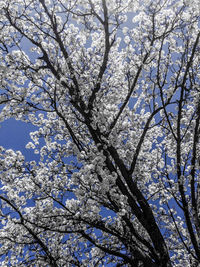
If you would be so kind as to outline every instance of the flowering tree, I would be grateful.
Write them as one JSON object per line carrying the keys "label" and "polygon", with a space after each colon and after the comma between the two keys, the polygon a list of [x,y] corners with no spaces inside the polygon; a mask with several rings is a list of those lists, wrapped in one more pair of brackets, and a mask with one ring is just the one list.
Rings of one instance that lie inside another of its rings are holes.
{"label": "flowering tree", "polygon": [[40,159],[27,162],[20,151],[7,150],[0,146],[0,178],[1,183],[0,202],[1,206],[0,217],[0,244],[1,266],[136,266],[141,267],[200,266],[200,186],[199,182],[200,154],[199,134],[200,130],[200,4],[198,0],[185,1],[161,0],[66,0],[0,0],[0,85],[1,121],[11,118],[33,124],[38,130],[30,133],[32,141],[27,144],[27,148],[33,149]]}

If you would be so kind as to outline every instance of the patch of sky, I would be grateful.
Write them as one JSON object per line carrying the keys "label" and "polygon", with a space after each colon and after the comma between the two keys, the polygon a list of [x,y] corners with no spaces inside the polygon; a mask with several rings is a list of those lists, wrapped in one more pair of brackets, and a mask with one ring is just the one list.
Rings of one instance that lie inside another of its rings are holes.
{"label": "patch of sky", "polygon": [[38,160],[39,156],[34,154],[33,150],[27,149],[25,148],[26,144],[30,141],[30,137],[29,135],[30,131],[34,131],[38,128],[30,124],[21,121],[17,121],[14,119],[9,119],[0,123],[0,146],[2,146],[7,149],[20,150],[25,157],[26,160],[33,160],[33,158]]}

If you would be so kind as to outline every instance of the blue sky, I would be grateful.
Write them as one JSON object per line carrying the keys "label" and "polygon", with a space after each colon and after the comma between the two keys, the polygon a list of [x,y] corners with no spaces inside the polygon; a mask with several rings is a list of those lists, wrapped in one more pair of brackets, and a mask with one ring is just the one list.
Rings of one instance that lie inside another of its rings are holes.
{"label": "blue sky", "polygon": [[37,128],[30,124],[15,120],[16,119],[9,119],[5,121],[0,123],[0,146],[3,146],[4,148],[16,150],[20,150],[28,161],[36,159],[37,156],[34,153],[32,149],[26,149],[25,147],[28,142],[31,141],[29,133]]}

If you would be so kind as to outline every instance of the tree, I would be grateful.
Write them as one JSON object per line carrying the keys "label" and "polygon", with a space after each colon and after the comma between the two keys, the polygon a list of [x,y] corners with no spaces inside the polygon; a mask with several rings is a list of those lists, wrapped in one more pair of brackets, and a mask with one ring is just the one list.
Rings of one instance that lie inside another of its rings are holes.
{"label": "tree", "polygon": [[33,149],[40,159],[27,162],[21,152],[0,147],[1,208],[0,241],[1,266],[134,266],[143,267],[200,266],[200,186],[199,182],[200,154],[199,134],[200,130],[200,44],[200,5],[199,1],[147,0],[68,0],[9,0],[0,2],[0,51],[1,121],[11,118],[35,125],[38,129],[30,134],[32,141],[27,144],[27,148]]}

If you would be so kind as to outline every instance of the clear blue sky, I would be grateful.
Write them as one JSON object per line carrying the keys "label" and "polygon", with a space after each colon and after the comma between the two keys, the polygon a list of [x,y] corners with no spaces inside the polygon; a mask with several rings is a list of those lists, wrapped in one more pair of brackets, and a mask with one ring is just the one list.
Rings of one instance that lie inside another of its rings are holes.
{"label": "clear blue sky", "polygon": [[25,147],[28,142],[31,141],[29,133],[32,131],[36,130],[36,127],[35,127],[30,124],[19,121],[17,121],[14,119],[9,119],[5,121],[0,123],[0,146],[3,146],[4,148],[16,150],[20,150],[28,161],[32,160],[37,159],[38,156],[34,154],[33,150],[31,149],[26,149]]}

